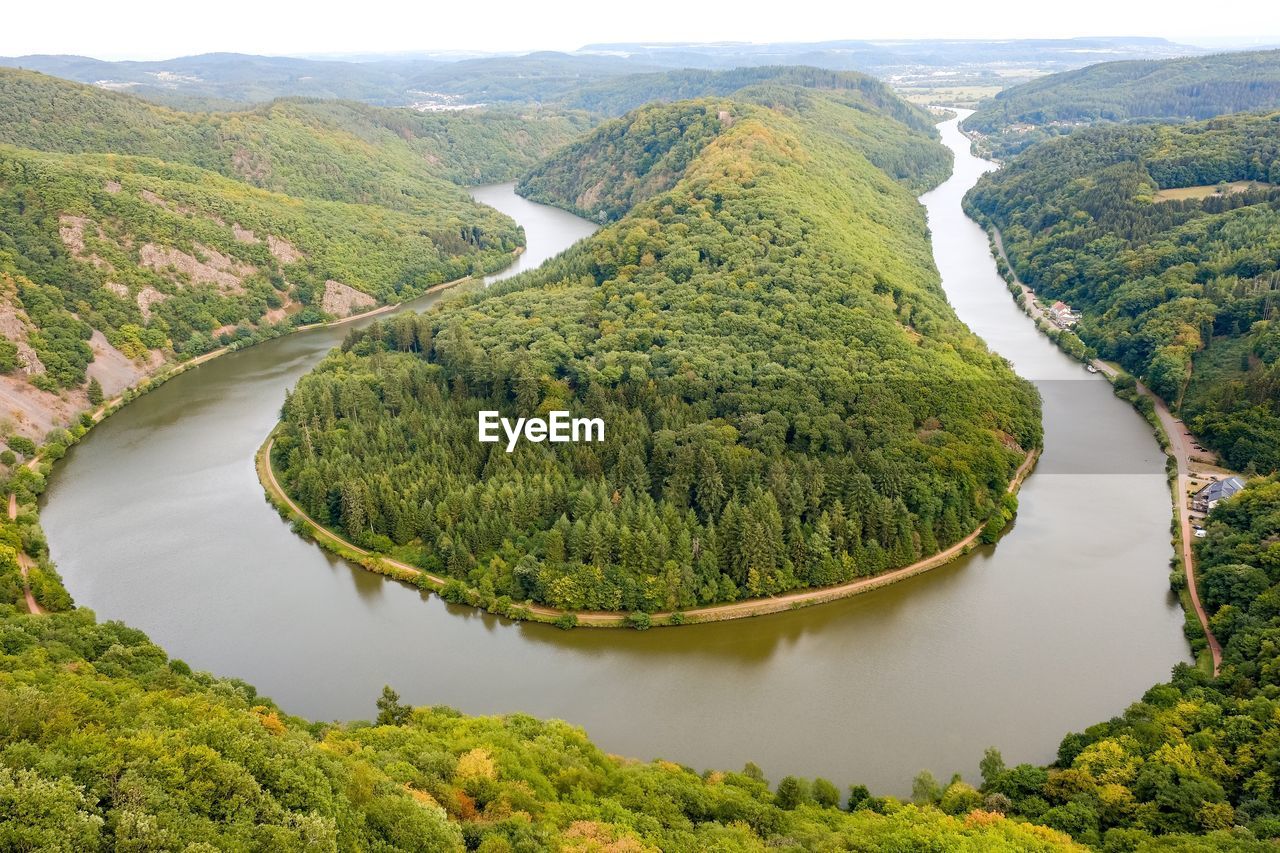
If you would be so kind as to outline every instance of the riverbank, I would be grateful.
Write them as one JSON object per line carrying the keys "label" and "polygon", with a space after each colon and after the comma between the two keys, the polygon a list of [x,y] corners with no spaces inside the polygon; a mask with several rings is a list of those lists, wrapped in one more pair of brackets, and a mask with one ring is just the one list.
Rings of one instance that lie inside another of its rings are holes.
{"label": "riverbank", "polygon": [[[1193,541],[1193,530],[1189,505],[1192,455],[1190,446],[1199,444],[1182,421],[1172,414],[1164,400],[1135,378],[1131,377],[1133,384],[1133,405],[1148,420],[1159,443],[1174,464],[1169,478],[1174,520],[1174,544],[1182,570],[1184,586],[1176,590],[1190,621],[1193,614],[1209,658],[1200,664],[1216,676],[1221,668],[1222,648],[1212,629],[1199,595]],[[1061,336],[1049,334],[1049,321],[1033,290],[1018,278],[1006,254],[1000,229],[986,222],[994,256],[1001,263],[1000,270],[1020,306],[1041,331],[1073,357],[1078,356],[1062,344]],[[1084,363],[1091,366],[1116,388],[1116,393],[1122,396],[1119,381],[1128,374],[1118,367],[1100,359],[1085,357]],[[1149,400],[1150,406],[1139,405],[1138,400]]]}
{"label": "riverbank", "polygon": [[[777,596],[711,605],[686,610],[637,613],[606,611],[569,611],[531,602],[513,603],[484,602],[477,590],[460,586],[460,581],[439,576],[380,553],[361,548],[312,518],[288,495],[278,479],[270,458],[275,439],[272,433],[255,455],[255,466],[268,501],[293,524],[295,532],[307,534],[322,547],[371,571],[440,594],[452,603],[466,603],[512,619],[550,623],[561,627],[646,628],[733,620],[778,613],[843,599],[895,583],[939,567],[970,551],[984,530],[983,524],[950,547],[904,567],[838,585],[786,593]],[[1039,452],[1029,451],[1005,490],[1014,495],[1033,468]]]}
{"label": "riverbank", "polygon": [[[562,630],[509,621],[477,607],[453,607],[408,583],[393,583],[296,535],[267,501],[252,459],[277,422],[284,397],[347,332],[373,320],[284,337],[214,360],[122,408],[61,459],[39,504],[53,559],[80,607],[140,629],[195,669],[241,677],[292,711],[319,720],[366,718],[385,683],[414,704],[446,704],[466,714],[524,713],[581,724],[609,753],[667,757],[693,767],[736,767],[752,759],[776,779],[788,774],[842,778],[852,766],[873,790],[909,793],[907,782],[922,766],[977,777],[978,744],[999,744],[1010,763],[1051,761],[1059,739],[1123,708],[1185,656],[1181,611],[1168,593],[1168,503],[1162,459],[1145,424],[1102,383],[1078,382],[1064,401],[1055,382],[1047,388],[1044,451],[1017,493],[1022,512],[994,547],[976,547],[947,564],[867,594],[758,619],[707,623],[684,631]],[[994,272],[985,236],[959,209],[978,168],[945,126],[944,132],[957,151],[958,175],[925,199],[943,285],[964,321],[1029,378],[1082,372],[1025,321]],[[488,195],[528,231],[523,269],[566,249],[592,227],[562,211],[534,205],[499,186]],[[435,296],[409,306],[422,311]]]}
{"label": "riverbank", "polygon": [[[30,458],[13,467],[8,478],[8,523],[16,523],[20,509],[19,493],[23,494],[22,507],[35,517],[39,529],[39,498],[55,465],[71,447],[78,443],[96,426],[126,405],[188,371],[228,354],[304,331],[341,326],[398,310],[407,303],[403,301],[378,307],[359,314],[320,323],[294,327],[278,326],[269,327],[270,333],[262,337],[243,339],[182,362],[163,364],[159,369],[93,409],[82,412],[77,420],[64,427],[66,442],[48,442],[37,448]],[[39,569],[38,555],[34,557],[23,549],[16,549],[27,610],[37,616],[51,609],[41,605],[33,591],[30,580],[32,569]],[[412,298],[417,300],[482,278],[470,275],[431,286]],[[58,596],[70,605],[71,597],[50,564],[42,573],[43,580],[56,584]],[[522,253],[525,247],[518,247],[512,254],[512,264]],[[45,538],[41,529],[40,540]]]}

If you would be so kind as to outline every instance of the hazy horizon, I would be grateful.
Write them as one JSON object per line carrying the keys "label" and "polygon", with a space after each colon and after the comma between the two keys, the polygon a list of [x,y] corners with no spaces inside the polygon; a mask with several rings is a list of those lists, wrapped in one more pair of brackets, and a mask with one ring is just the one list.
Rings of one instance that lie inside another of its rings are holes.
{"label": "hazy horizon", "polygon": [[346,62],[407,61],[419,60],[460,61],[471,58],[521,56],[545,52],[572,55],[608,55],[607,51],[591,49],[599,46],[621,44],[655,47],[689,46],[693,47],[787,45],[818,45],[846,41],[878,44],[901,43],[989,43],[1054,40],[1129,39],[1162,39],[1170,44],[1206,50],[1239,51],[1280,49],[1280,36],[1263,39],[1253,36],[1202,38],[1188,37],[1184,38],[1125,34],[1096,34],[1064,37],[1038,36],[998,38],[827,38],[808,41],[676,40],[594,41],[570,48],[534,47],[526,49],[492,50],[459,48],[384,50],[261,52],[226,49],[214,49],[151,56],[42,51],[0,53],[7,58],[20,58],[28,56],[57,56],[78,57],[107,62],[162,62],[204,55],[239,55],[272,58]]}
{"label": "hazy horizon", "polygon": [[[981,11],[951,3],[927,2],[904,7],[847,7],[836,11],[816,0],[794,0],[780,17],[775,6],[752,2],[724,6],[652,0],[643,16],[625,15],[584,0],[570,0],[550,6],[499,0],[488,5],[480,27],[472,9],[438,6],[408,9],[390,0],[366,0],[355,14],[313,4],[267,4],[225,0],[214,16],[151,0],[110,4],[71,0],[63,4],[20,7],[9,11],[8,25],[0,35],[0,56],[75,55],[110,61],[160,61],[211,52],[303,58],[343,59],[434,54],[522,54],[544,50],[574,52],[599,43],[694,44],[803,44],[836,41],[1004,41],[1081,38],[1159,38],[1198,48],[1235,49],[1280,45],[1280,20],[1267,35],[1241,33],[1242,22],[1264,20],[1268,7],[1257,0],[1222,0],[1213,16],[1205,17],[1202,4],[1179,0],[1162,4],[1157,16],[1147,9],[1099,0],[1079,0],[1068,19],[1049,9],[1012,0],[992,0]],[[1097,21],[1105,21],[1108,32],[1125,35],[1099,35]]]}

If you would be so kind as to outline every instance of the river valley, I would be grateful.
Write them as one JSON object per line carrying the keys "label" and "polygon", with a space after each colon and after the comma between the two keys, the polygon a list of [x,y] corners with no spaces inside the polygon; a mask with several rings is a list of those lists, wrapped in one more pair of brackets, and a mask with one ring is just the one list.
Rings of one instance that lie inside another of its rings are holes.
{"label": "river valley", "polygon": [[[1020,517],[1000,542],[926,574],[853,599],[758,619],[644,632],[574,630],[508,622],[369,574],[298,538],[263,499],[251,457],[275,423],[285,391],[347,333],[345,327],[307,331],[212,360],[137,400],[99,426],[59,464],[44,499],[43,520],[53,556],[78,604],[137,627],[194,667],[245,679],[295,713],[319,719],[371,717],[381,685],[391,683],[413,704],[447,704],[476,715],[517,711],[579,723],[607,751],[644,758],[663,757],[700,768],[759,763],[773,780],[786,773],[868,783],[879,792],[903,794],[918,769],[975,776],[982,745],[999,745],[1009,762],[1051,760],[1061,735],[1116,714],[1187,656],[1180,609],[1168,589],[1170,511],[1163,456],[1143,418],[1039,334],[1010,298],[988,252],[986,236],[959,208],[962,195],[992,163],[974,157],[952,119],[940,127],[957,160],[953,177],[924,198],[945,289],[960,318],[1039,386],[1044,399],[1046,453],[1020,493]],[[508,213],[526,228],[528,249],[504,275],[534,266],[592,231],[590,222],[516,197],[507,183],[474,190],[475,197]]]}

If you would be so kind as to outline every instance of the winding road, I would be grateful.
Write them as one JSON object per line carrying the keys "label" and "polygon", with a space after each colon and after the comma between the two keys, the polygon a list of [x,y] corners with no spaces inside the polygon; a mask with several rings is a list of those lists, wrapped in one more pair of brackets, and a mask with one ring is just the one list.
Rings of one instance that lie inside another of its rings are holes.
{"label": "winding road", "polygon": [[[1188,496],[1190,489],[1190,447],[1195,441],[1183,422],[1171,413],[1163,399],[1135,379],[1135,386],[1138,393],[1151,399],[1161,425],[1169,440],[1169,451],[1175,460],[1177,473],[1173,499],[1179,522],[1179,545],[1190,601],[1205,636],[1212,660],[1212,671],[1215,676],[1219,674],[1222,660],[1222,647],[1211,629],[1208,616],[1201,602],[1196,579],[1193,537]],[[993,243],[1025,297],[1025,311],[1038,323],[1046,314],[1035,300],[1034,292],[1018,278],[1007,256],[999,229],[992,228]],[[1095,359],[1090,364],[1110,379],[1117,378],[1119,371],[1105,362]]]}
{"label": "winding road", "polygon": [[[1209,620],[1199,596],[1196,578],[1192,528],[1188,500],[1190,477],[1189,465],[1191,453],[1188,446],[1194,442],[1189,431],[1181,420],[1172,415],[1164,401],[1141,383],[1137,383],[1137,390],[1152,399],[1159,419],[1169,440],[1171,451],[1176,463],[1177,474],[1175,493],[1175,503],[1179,518],[1181,555],[1190,599],[1204,633],[1212,659],[1212,669],[1215,676],[1219,674],[1222,661],[1222,647],[1210,627]],[[1096,360],[1095,365],[1110,376],[1115,374],[1114,369]]]}

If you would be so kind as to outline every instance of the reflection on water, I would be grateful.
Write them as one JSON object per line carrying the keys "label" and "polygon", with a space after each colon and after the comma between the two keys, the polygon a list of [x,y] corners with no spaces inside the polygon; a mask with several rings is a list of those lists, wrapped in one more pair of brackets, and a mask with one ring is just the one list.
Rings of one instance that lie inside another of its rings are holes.
{"label": "reflection on water", "polygon": [[[524,712],[581,723],[605,750],[645,758],[662,756],[698,767],[736,767],[754,759],[775,779],[787,772],[866,782],[880,791],[902,793],[919,768],[974,773],[983,746],[998,743],[1010,761],[1050,759],[1062,733],[1112,716],[1187,655],[1179,612],[1167,593],[1169,506],[1161,455],[1143,420],[1035,332],[997,278],[982,232],[960,213],[959,198],[985,167],[950,123],[943,130],[958,159],[956,176],[925,198],[947,292],[961,317],[1028,377],[1046,380],[1046,450],[1042,466],[1021,491],[1021,516],[1001,542],[928,574],[858,598],[760,619],[646,632],[574,630],[512,624],[356,569],[295,536],[263,498],[251,458],[276,419],[285,390],[346,333],[345,329],[317,330],[284,338],[202,365],[135,402],[94,430],[60,467],[47,494],[44,518],[54,557],[79,603],[140,628],[192,666],[246,679],[296,713],[320,719],[370,717],[382,684],[390,683],[412,702],[450,704],[470,713]],[[531,245],[521,263],[536,263],[590,232],[589,222],[515,198],[508,185],[477,189],[476,196],[518,217]],[[1125,474],[1095,473],[1104,457]]]}

